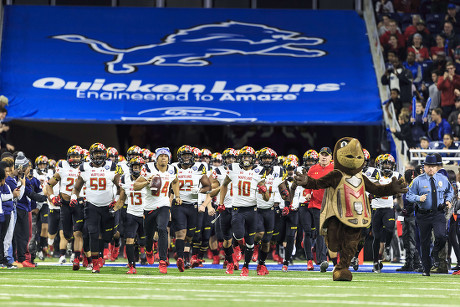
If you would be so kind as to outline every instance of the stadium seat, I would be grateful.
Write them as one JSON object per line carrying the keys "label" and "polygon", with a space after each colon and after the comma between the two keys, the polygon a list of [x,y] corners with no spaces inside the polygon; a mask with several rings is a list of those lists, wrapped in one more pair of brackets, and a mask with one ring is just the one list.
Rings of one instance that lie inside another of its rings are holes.
{"label": "stadium seat", "polygon": [[446,14],[426,14],[426,15],[425,19],[426,23],[436,23],[441,24],[444,19],[445,15]]}
{"label": "stadium seat", "polygon": [[123,7],[131,6],[132,7],[155,7],[156,5],[156,1],[154,0],[118,0],[118,6]]}
{"label": "stadium seat", "polygon": [[165,7],[173,7],[190,8],[194,7],[197,8],[202,8],[203,6],[203,1],[201,0],[166,0],[165,3]]}
{"label": "stadium seat", "polygon": [[54,0],[56,1],[56,5],[62,5],[81,6],[111,6],[113,1],[109,0]]}
{"label": "stadium seat", "polygon": [[251,0],[214,0],[213,3],[213,7],[218,8],[251,8]]}
{"label": "stadium seat", "polygon": [[429,143],[429,147],[432,149],[438,149],[442,143],[443,142],[437,141],[432,141]]}
{"label": "stadium seat", "polygon": [[49,5],[50,3],[50,1],[48,0],[14,0],[13,3],[13,4],[18,5]]}
{"label": "stadium seat", "polygon": [[426,26],[428,30],[429,30],[432,35],[435,35],[441,32],[441,27],[439,23],[433,22],[435,23],[427,23]]}

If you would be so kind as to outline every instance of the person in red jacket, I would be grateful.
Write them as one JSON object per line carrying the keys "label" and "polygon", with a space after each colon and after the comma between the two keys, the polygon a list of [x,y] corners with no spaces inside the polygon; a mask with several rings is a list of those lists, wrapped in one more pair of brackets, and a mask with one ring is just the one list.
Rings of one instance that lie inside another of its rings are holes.
{"label": "person in red jacket", "polygon": [[460,90],[460,76],[455,74],[455,66],[453,62],[447,62],[446,66],[446,70],[443,75],[438,78],[437,86],[441,93],[441,108],[443,112],[443,118],[448,118],[451,112],[455,110],[455,90]]}
{"label": "person in red jacket", "polygon": [[[319,233],[320,211],[324,193],[324,189],[316,190],[311,190],[305,189],[306,200],[309,201],[308,209],[310,212],[310,218],[312,233],[314,238],[316,235],[316,251],[317,263],[320,263],[320,268],[321,272],[325,272],[329,265],[326,254],[327,250],[324,239]],[[332,160],[332,150],[328,147],[322,147],[319,153],[319,162],[310,168],[307,174],[312,178],[317,179],[323,177],[334,169],[334,166]]]}

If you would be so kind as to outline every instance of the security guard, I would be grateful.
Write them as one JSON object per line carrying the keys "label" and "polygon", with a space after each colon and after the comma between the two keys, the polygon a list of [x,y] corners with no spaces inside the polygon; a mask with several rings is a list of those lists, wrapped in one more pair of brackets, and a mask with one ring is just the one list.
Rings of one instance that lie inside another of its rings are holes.
{"label": "security guard", "polygon": [[435,262],[439,262],[438,252],[445,247],[446,239],[446,221],[444,213],[444,209],[446,206],[450,209],[453,196],[453,189],[447,178],[443,174],[437,173],[438,163],[435,155],[427,155],[425,159],[424,166],[425,173],[415,178],[409,188],[407,195],[407,201],[417,204],[416,220],[420,229],[421,251],[423,270],[423,276],[430,276],[431,260],[430,253],[431,233],[433,229],[435,239],[434,245],[432,253]]}

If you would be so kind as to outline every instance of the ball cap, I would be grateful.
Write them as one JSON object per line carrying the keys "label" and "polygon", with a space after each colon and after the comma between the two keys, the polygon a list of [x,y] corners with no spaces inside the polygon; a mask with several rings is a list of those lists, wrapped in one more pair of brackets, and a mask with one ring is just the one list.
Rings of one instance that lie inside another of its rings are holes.
{"label": "ball cap", "polygon": [[330,148],[328,147],[324,147],[320,150],[319,154],[324,153],[328,153],[326,154],[332,155],[332,152]]}

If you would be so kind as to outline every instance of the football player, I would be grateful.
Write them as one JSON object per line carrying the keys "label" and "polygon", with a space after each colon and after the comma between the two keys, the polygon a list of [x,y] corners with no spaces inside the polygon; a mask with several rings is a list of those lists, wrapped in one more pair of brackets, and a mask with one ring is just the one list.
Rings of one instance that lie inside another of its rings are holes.
{"label": "football player", "polygon": [[129,269],[127,274],[137,274],[135,263],[135,251],[134,244],[137,235],[138,239],[138,243],[141,247],[145,247],[145,237],[143,216],[144,212],[146,193],[144,189],[137,191],[134,190],[134,183],[141,174],[141,170],[145,163],[143,159],[139,156],[135,156],[129,163],[130,169],[130,173],[122,174],[120,180],[120,196],[114,209],[115,212],[122,208],[127,200],[127,212],[125,224],[126,252],[128,259],[128,263]]}
{"label": "football player", "polygon": [[[274,192],[281,190],[285,198],[290,197],[284,181],[285,175],[283,168],[277,165],[277,153],[272,149],[267,147],[260,150],[259,155],[260,164],[263,168],[265,183],[270,195],[269,199],[265,200],[262,194],[258,193],[256,194],[257,202],[257,225],[256,234],[254,239],[257,246],[261,242],[260,251],[258,254],[258,258],[257,275],[268,275],[269,273],[265,265],[265,261],[270,250],[270,244],[273,234],[275,221],[274,200]],[[257,261],[256,251],[254,253],[253,261]]]}
{"label": "football player", "polygon": [[[171,211],[172,222],[175,230],[176,244],[176,250],[178,258],[176,264],[180,271],[183,272],[185,267],[184,262],[184,255],[188,265],[188,252],[184,253],[185,242],[190,243],[195,233],[197,223],[198,207],[198,194],[208,192],[211,188],[211,184],[208,175],[207,166],[201,162],[195,162],[195,157],[193,148],[187,145],[182,145],[177,152],[178,162],[172,164],[178,169],[178,176],[180,191],[180,197],[176,197],[172,202]],[[195,154],[202,154],[198,149]],[[199,251],[191,251],[196,255]],[[201,188],[198,187],[201,183]]]}
{"label": "football player", "polygon": [[[279,232],[278,243],[281,244],[285,241],[285,254],[282,271],[287,273],[289,264],[292,260],[292,255],[294,248],[296,234],[299,220],[298,213],[299,203],[298,198],[294,198],[291,202],[286,188],[284,187],[285,191],[283,196],[282,189],[280,192],[276,191],[279,195],[275,194],[274,201],[279,202],[279,206],[282,214],[278,227]],[[298,167],[298,162],[294,159],[286,159],[283,165],[285,172],[284,178],[286,179],[288,185],[292,185],[294,172]]]}
{"label": "football player", "polygon": [[220,194],[220,208],[225,208],[224,203],[228,188],[229,183],[232,182],[232,191],[233,195],[232,204],[232,226],[233,234],[239,245],[243,247],[243,238],[245,241],[246,246],[245,253],[245,261],[240,276],[248,276],[249,272],[248,267],[253,255],[254,247],[254,236],[256,231],[257,221],[257,202],[256,193],[261,193],[265,201],[270,200],[270,193],[265,185],[263,175],[263,167],[255,167],[255,150],[249,146],[244,146],[239,152],[239,163],[234,163],[228,166],[227,174],[222,184]]}
{"label": "football player", "polygon": [[[231,223],[232,217],[232,198],[233,192],[232,187],[233,183],[230,183],[230,187],[225,195],[223,203],[222,200],[217,208],[219,215],[216,224],[217,232],[221,233],[223,241],[223,248],[225,255],[224,267],[227,274],[233,274],[235,268],[239,270],[239,265],[236,263],[241,259],[237,259],[233,256],[232,241],[232,227]],[[220,187],[227,175],[228,166],[236,162],[237,154],[236,149],[228,148],[222,152],[223,165],[214,168],[213,173],[211,177],[213,190],[211,191],[210,196],[214,197],[218,195],[220,191]],[[238,246],[238,255],[241,255],[241,253]]]}
{"label": "football player", "polygon": [[[49,202],[52,204],[53,216],[59,211],[62,228],[62,233],[65,241],[69,241],[74,236],[73,252],[76,254],[73,263],[73,270],[79,270],[80,266],[80,256],[83,245],[83,237],[82,233],[84,224],[84,199],[79,197],[77,205],[70,204],[72,191],[79,175],[79,167],[81,163],[81,156],[82,150],[80,146],[74,145],[69,148],[67,152],[67,160],[60,160],[56,167],[56,172],[48,182],[46,187]],[[59,182],[59,191],[56,196],[54,188]],[[53,218],[53,226],[56,222],[56,215]],[[60,244],[60,251],[62,255],[62,245]],[[52,232],[57,228],[56,224]]]}
{"label": "football player", "polygon": [[[48,246],[47,242],[48,232],[48,224],[49,208],[47,202],[37,203],[37,208],[41,207],[39,211],[38,215],[33,215],[33,220],[36,216],[40,225],[41,222],[41,226],[37,249],[37,255],[40,260],[44,260],[43,250]],[[50,178],[49,174],[49,159],[45,156],[41,155],[35,159],[35,167],[33,171],[33,176],[39,180],[42,191],[44,191],[47,183]]]}
{"label": "football player", "polygon": [[[393,235],[395,224],[395,217],[393,196],[386,197],[372,197],[371,205],[372,211],[372,232],[374,237],[373,246],[373,271],[376,273],[380,273],[383,266],[382,261],[384,250],[389,257],[390,253],[390,245]],[[382,154],[377,157],[375,161],[375,166],[378,168],[368,168],[365,174],[371,181],[381,184],[386,184],[391,183],[393,177],[399,179],[402,177],[399,173],[395,171],[396,166],[396,162],[394,158],[391,154]],[[401,195],[396,195],[396,198],[401,208],[403,207]]]}
{"label": "football player", "polygon": [[86,185],[87,223],[90,240],[91,256],[93,264],[92,273],[99,273],[102,265],[102,259],[99,260],[99,251],[103,249],[103,242],[109,243],[113,238],[114,216],[110,211],[116,203],[117,197],[113,192],[113,185],[117,185],[117,193],[119,193],[119,181],[120,175],[116,173],[116,164],[107,160],[107,151],[105,146],[100,143],[96,143],[91,146],[89,151],[91,162],[86,162],[80,165],[79,170],[79,175],[72,191],[70,206],[78,206],[78,198],[83,185]]}
{"label": "football player", "polygon": [[[168,226],[170,215],[170,204],[169,191],[171,187],[174,194],[176,206],[183,206],[179,190],[178,170],[176,166],[170,165],[171,155],[169,148],[164,147],[155,149],[156,162],[150,162],[145,165],[142,170],[141,175],[135,182],[133,187],[135,191],[142,191],[146,194],[145,201],[145,205],[143,214],[144,218],[144,228],[146,236],[146,251],[147,261],[150,265],[154,263],[153,247],[154,235],[156,230],[158,233],[159,270],[162,274],[167,274]],[[159,184],[154,190],[151,186],[152,182],[156,177],[160,177]],[[183,271],[184,264],[178,263],[178,268]]]}
{"label": "football player", "polygon": [[[307,270],[311,271],[314,270],[313,261],[314,259],[312,251],[312,242],[316,236],[314,236],[316,232],[312,231],[313,221],[312,211],[308,207],[310,201],[311,195],[307,190],[300,186],[299,188],[293,181],[292,188],[295,188],[294,194],[293,196],[297,198],[299,205],[299,222],[302,229],[304,233],[303,240],[303,245],[307,260]],[[318,164],[319,158],[318,153],[314,150],[310,148],[303,156],[303,165],[297,168],[296,172],[302,173],[305,168],[306,173],[313,165]]]}

